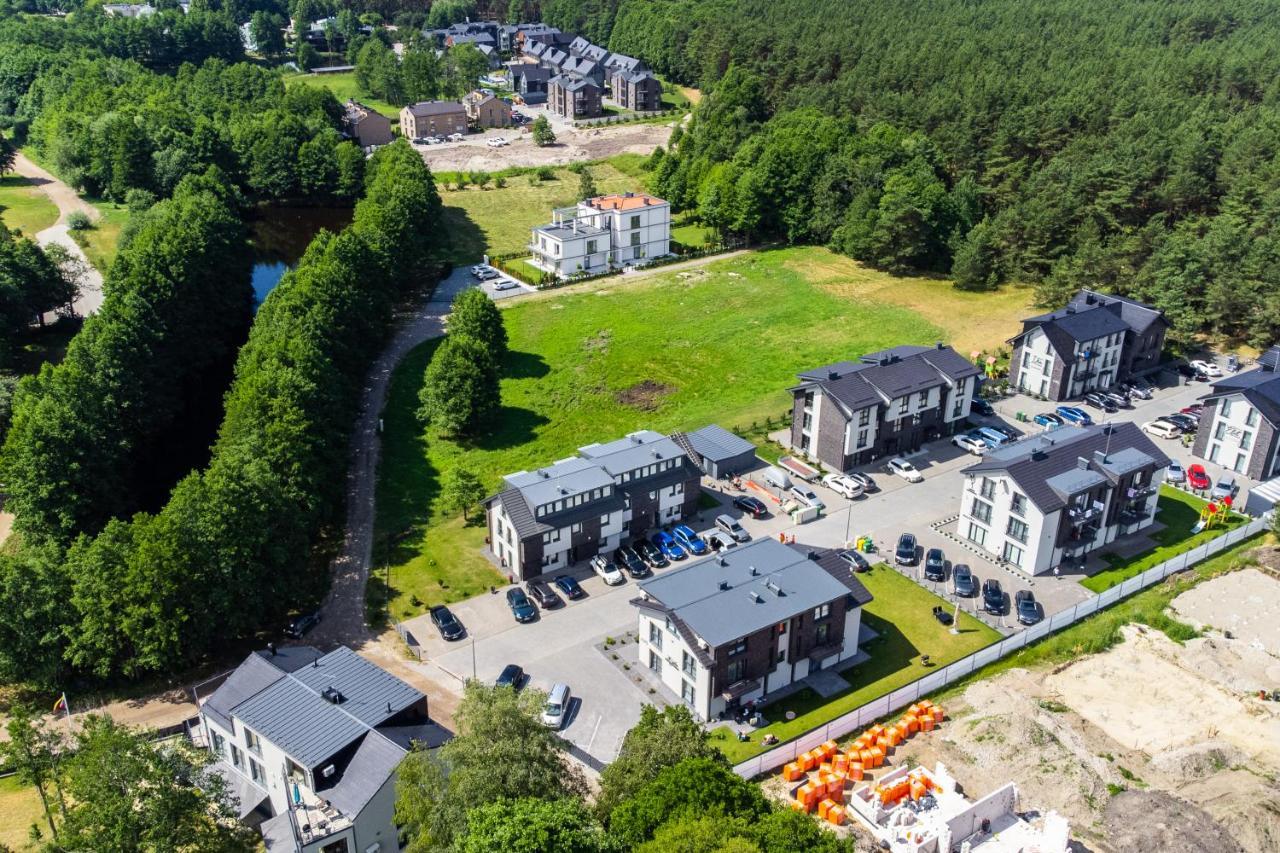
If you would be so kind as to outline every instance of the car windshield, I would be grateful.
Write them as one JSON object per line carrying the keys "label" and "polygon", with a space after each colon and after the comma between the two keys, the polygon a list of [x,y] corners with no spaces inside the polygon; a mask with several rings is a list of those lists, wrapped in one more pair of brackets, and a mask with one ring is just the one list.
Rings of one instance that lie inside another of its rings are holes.
{"label": "car windshield", "polygon": [[552,716],[558,716],[561,712],[561,704],[554,702],[548,702],[546,706],[546,712]]}

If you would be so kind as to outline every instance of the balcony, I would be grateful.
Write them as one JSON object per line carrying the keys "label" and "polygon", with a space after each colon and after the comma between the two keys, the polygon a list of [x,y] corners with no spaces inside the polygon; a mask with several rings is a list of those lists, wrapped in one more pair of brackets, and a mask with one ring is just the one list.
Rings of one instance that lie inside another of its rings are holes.
{"label": "balcony", "polygon": [[326,800],[322,800],[311,791],[303,786],[293,784],[291,793],[294,801],[289,815],[296,831],[296,836],[302,845],[308,845],[351,827],[353,822],[351,818],[343,814]]}
{"label": "balcony", "polygon": [[1099,521],[1105,508],[1101,502],[1095,501],[1087,507],[1072,506],[1067,509],[1068,518],[1073,526],[1084,526]]}
{"label": "balcony", "polygon": [[1125,495],[1126,499],[1131,501],[1144,499],[1149,497],[1157,492],[1157,488],[1153,485],[1148,485],[1136,488],[1132,487],[1128,488]]}

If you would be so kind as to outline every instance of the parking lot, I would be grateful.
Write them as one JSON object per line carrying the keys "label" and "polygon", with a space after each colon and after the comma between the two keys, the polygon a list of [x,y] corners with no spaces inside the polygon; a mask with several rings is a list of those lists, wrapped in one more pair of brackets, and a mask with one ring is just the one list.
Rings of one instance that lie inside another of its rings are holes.
{"label": "parking lot", "polygon": [[[557,681],[569,684],[576,698],[563,735],[599,763],[614,759],[626,731],[638,720],[640,705],[654,699],[595,648],[607,637],[619,637],[636,627],[636,612],[629,600],[636,595],[635,580],[609,588],[583,564],[576,573],[588,596],[541,613],[538,621],[523,625],[515,623],[501,590],[451,606],[468,631],[466,638],[446,644],[424,614],[405,625],[423,648],[424,658],[460,691],[464,680],[472,676],[491,683],[506,664],[515,663],[525,668],[530,685],[545,690]],[[723,511],[737,518],[753,537],[782,537],[813,548],[843,547],[862,534],[872,537],[881,558],[891,562],[896,539],[903,531],[915,534],[921,549],[942,548],[950,564],[967,563],[979,581],[994,577],[1002,583],[1009,605],[1019,589],[1032,589],[1047,617],[1092,595],[1072,575],[1031,577],[996,564],[944,535],[942,523],[957,514],[963,483],[961,471],[976,459],[943,439],[909,458],[924,475],[923,483],[910,483],[884,471],[883,461],[866,467],[880,489],[850,502],[818,483],[814,488],[827,506],[821,518],[799,525],[779,512],[757,520],[732,507],[732,497],[741,493],[722,481],[704,481],[704,490],[720,499],[720,508],[702,510],[687,522],[700,533],[712,530],[716,515]],[[1187,386],[1170,381],[1147,400],[1109,416],[1091,410],[1096,419],[1142,423],[1191,404],[1208,389],[1203,383]],[[1021,630],[1010,611],[997,618],[981,612],[981,597],[958,599],[950,593],[951,583],[923,581],[921,565],[902,569],[902,573],[1005,633]],[[1015,419],[1018,412],[1052,411],[1054,405],[1019,396],[997,402],[995,418],[975,418],[978,422],[1007,425],[1025,434],[1042,428]],[[1188,466],[1194,460],[1178,440],[1155,440],[1167,454]],[[658,573],[698,564],[700,558],[686,560]],[[1215,480],[1223,471],[1215,465],[1202,462]],[[1250,483],[1238,477],[1243,495]]]}

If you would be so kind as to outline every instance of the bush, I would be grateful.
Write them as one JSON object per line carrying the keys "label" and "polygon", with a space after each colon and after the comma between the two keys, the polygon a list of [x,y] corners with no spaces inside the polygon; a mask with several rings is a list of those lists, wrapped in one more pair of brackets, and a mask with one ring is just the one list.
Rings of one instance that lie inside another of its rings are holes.
{"label": "bush", "polygon": [[540,180],[549,181],[555,179],[555,170],[550,166],[544,166],[537,167],[537,169],[533,174]]}
{"label": "bush", "polygon": [[94,226],[92,221],[88,215],[81,211],[75,211],[68,215],[66,220],[68,229],[74,231],[82,231],[92,229]]}

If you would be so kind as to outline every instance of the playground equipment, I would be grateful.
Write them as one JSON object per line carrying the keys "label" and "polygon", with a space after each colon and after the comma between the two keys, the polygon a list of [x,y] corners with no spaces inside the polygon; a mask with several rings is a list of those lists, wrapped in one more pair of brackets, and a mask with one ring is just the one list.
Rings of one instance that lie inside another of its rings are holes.
{"label": "playground equipment", "polygon": [[1197,524],[1192,529],[1192,533],[1196,534],[1205,530],[1210,529],[1216,525],[1222,524],[1229,515],[1233,499],[1229,496],[1224,498],[1219,502],[1210,502],[1202,508]]}

